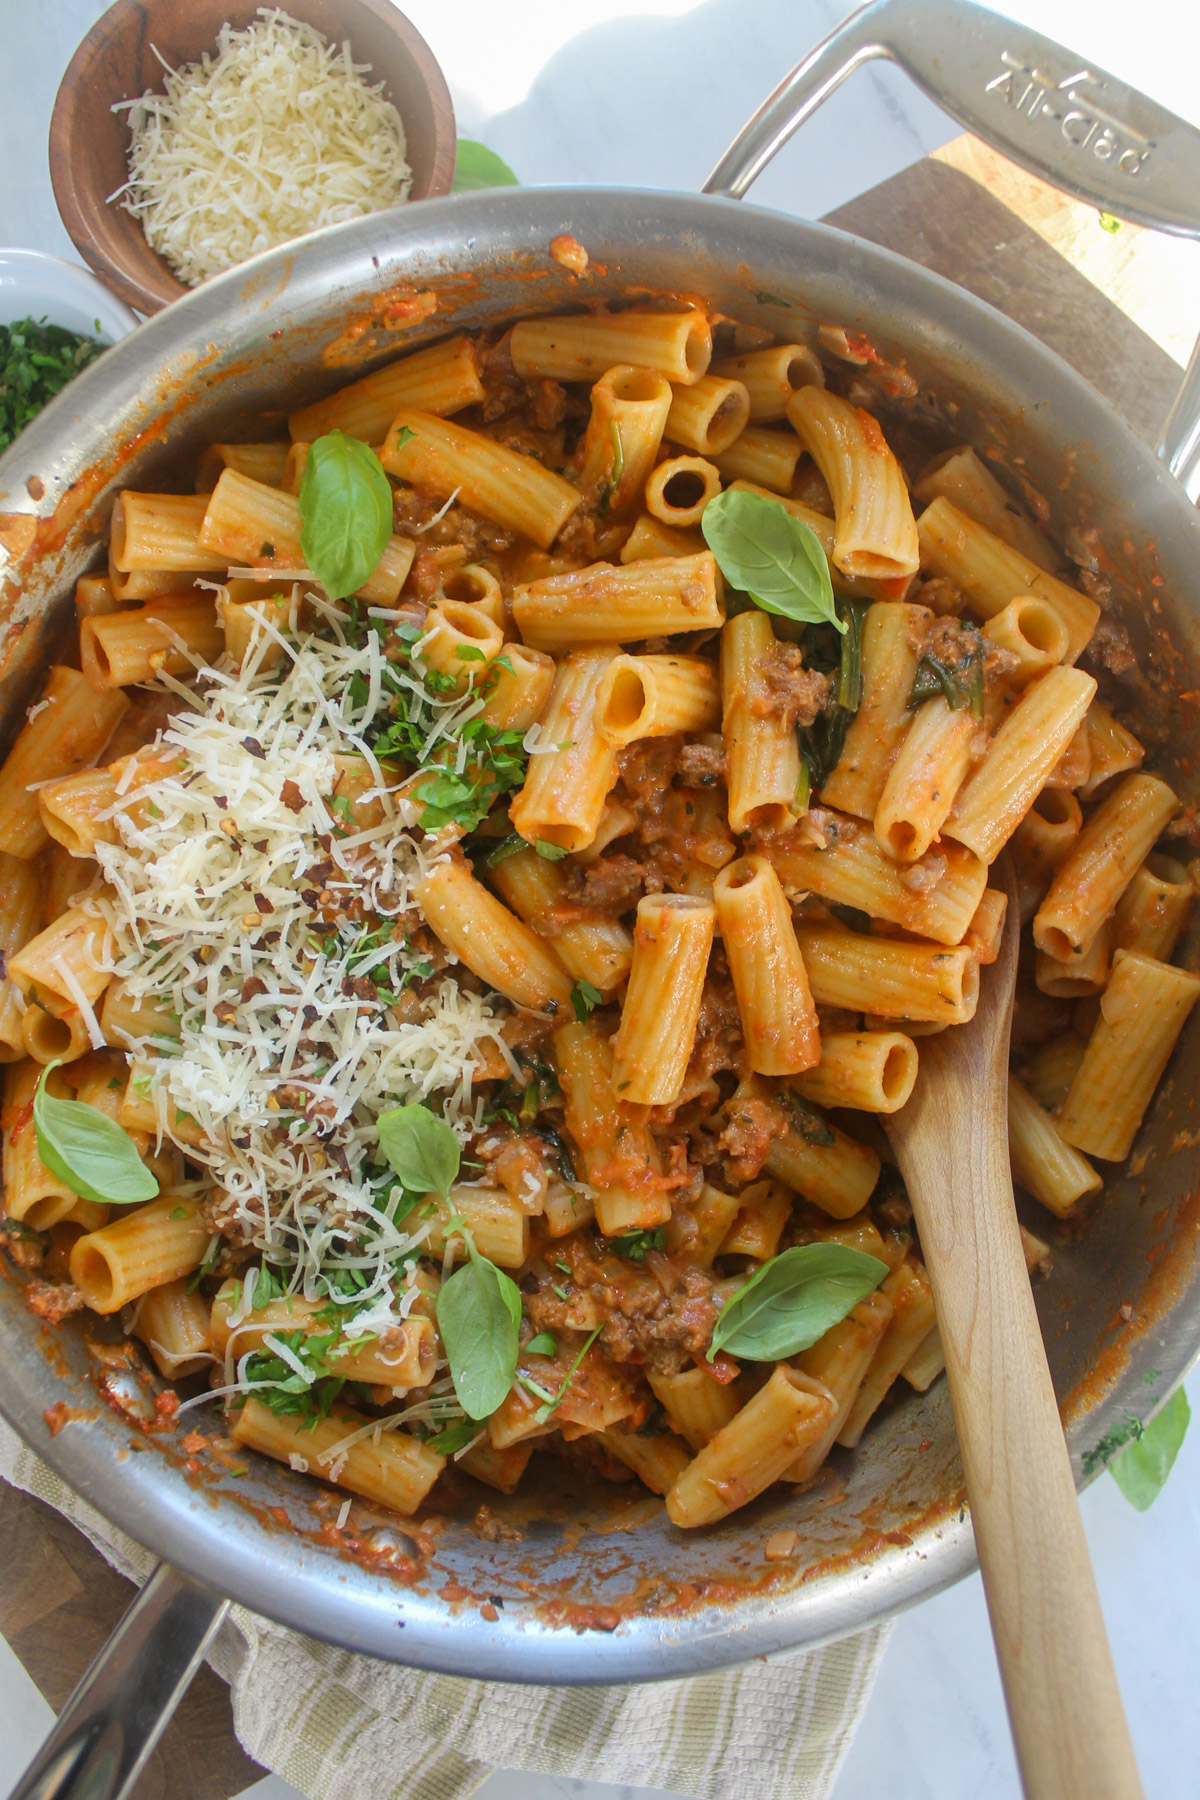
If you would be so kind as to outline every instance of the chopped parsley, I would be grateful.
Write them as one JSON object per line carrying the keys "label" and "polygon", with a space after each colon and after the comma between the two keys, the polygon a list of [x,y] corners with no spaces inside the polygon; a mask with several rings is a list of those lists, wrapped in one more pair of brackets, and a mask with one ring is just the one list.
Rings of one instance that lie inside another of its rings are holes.
{"label": "chopped parsley", "polygon": [[[4,450],[47,404],[84,367],[97,358],[105,347],[94,339],[46,322],[27,319],[0,326],[0,451]],[[95,322],[97,333],[102,328]]]}

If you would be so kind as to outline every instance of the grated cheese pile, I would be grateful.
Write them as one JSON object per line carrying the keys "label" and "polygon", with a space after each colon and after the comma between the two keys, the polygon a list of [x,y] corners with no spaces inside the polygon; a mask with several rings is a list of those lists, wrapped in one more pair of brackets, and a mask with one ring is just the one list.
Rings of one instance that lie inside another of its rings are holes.
{"label": "grated cheese pile", "polygon": [[[392,1286],[397,1260],[427,1236],[428,1224],[411,1235],[389,1216],[375,1120],[384,1108],[437,1093],[448,1120],[464,1134],[477,1124],[470,1077],[485,1044],[515,1068],[488,998],[441,976],[407,939],[422,923],[409,888],[441,852],[436,840],[406,830],[412,805],[392,795],[364,734],[379,704],[385,664],[379,631],[348,630],[345,617],[310,593],[306,605],[323,613],[321,635],[276,630],[266,624],[240,668],[204,668],[193,686],[162,677],[184,703],[154,747],[153,778],[120,798],[112,814],[121,841],[96,847],[105,886],[90,899],[112,929],[114,969],[131,997],[168,1003],[179,1020],[179,1039],[164,1031],[134,1042],[133,1081],[154,1100],[162,1137],[176,1137],[185,1118],[199,1126],[204,1140],[186,1154],[207,1165],[218,1188],[214,1225],[291,1272],[292,1290],[322,1298],[321,1275],[337,1269],[362,1273],[351,1334],[380,1329],[396,1316]],[[365,758],[385,813],[382,821],[362,830],[335,794],[341,755]],[[481,700],[422,696],[429,738],[452,738]],[[271,644],[283,649],[275,668],[263,666]]]}
{"label": "grated cheese pile", "polygon": [[315,228],[372,214],[407,200],[411,185],[403,122],[381,89],[362,80],[370,65],[355,65],[347,42],[335,49],[319,32],[277,8],[260,8],[258,20],[240,31],[225,23],[218,34],[216,55],[167,74],[164,96],[150,91],[113,109],[128,109],[132,140],[129,156],[130,181],[113,195],[141,223],[148,242],[189,286]]}

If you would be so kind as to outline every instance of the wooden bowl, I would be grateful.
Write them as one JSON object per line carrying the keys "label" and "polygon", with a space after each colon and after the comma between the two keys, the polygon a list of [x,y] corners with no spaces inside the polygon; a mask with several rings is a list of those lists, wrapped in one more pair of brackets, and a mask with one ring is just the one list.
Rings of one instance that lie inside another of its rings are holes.
{"label": "wooden bowl", "polygon": [[[139,222],[107,197],[128,180],[129,115],[111,111],[113,103],[163,89],[164,70],[152,46],[176,69],[213,50],[222,23],[244,27],[255,19],[260,0],[116,0],[79,45],[59,87],[50,128],[49,163],[56,201],[65,227],[84,259],[118,296],[143,314],[154,313],[189,291],[146,240]],[[285,11],[319,30],[333,43],[349,39],[356,62],[371,64],[370,82],[382,81],[404,124],[412,176],[411,201],[449,193],[457,154],[453,106],[440,68],[418,31],[386,0],[288,0]]]}

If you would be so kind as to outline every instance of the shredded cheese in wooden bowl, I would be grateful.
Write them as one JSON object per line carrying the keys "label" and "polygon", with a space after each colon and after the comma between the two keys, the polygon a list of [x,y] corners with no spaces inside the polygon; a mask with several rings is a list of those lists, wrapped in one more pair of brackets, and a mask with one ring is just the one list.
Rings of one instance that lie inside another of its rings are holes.
{"label": "shredded cheese in wooden bowl", "polygon": [[277,8],[261,7],[258,19],[242,30],[225,24],[218,35],[216,53],[175,71],[167,63],[166,94],[151,92],[113,107],[130,111],[129,182],[113,195],[140,222],[148,241],[184,283],[193,286],[255,254],[323,226],[378,212],[407,200],[412,180],[402,119],[379,85],[367,85],[369,66],[354,63],[348,42],[334,47],[321,33]]}

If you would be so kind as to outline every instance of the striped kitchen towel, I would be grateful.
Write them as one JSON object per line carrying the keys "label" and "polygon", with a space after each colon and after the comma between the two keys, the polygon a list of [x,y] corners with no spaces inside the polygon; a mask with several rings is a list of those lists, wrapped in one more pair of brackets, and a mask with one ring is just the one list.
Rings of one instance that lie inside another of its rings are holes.
{"label": "striped kitchen towel", "polygon": [[[465,1800],[497,1766],[671,1791],[705,1800],[822,1800],[829,1794],[873,1685],[890,1627],[879,1626],[820,1650],[792,1654],[686,1680],[611,1688],[515,1687],[415,1671],[336,1649],[234,1607],[208,1660],[231,1687],[236,1734],[249,1755],[316,1800]],[[78,1526],[112,1565],[138,1583],[150,1575],[155,1558],[74,1493],[0,1420],[0,1477],[54,1507]]]}

